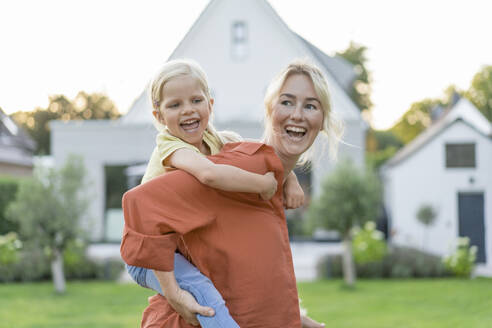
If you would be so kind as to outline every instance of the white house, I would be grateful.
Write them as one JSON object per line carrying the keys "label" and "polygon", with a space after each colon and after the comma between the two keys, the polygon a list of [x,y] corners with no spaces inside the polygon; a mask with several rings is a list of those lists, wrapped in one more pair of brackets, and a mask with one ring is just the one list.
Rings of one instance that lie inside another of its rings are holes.
{"label": "white house", "polygon": [[[247,138],[260,138],[262,134],[263,98],[267,85],[277,72],[292,59],[299,57],[310,57],[324,72],[328,79],[334,111],[345,121],[346,129],[344,140],[348,145],[341,145],[340,155],[348,157],[362,166],[364,161],[366,124],[361,117],[359,110],[347,94],[356,75],[351,64],[339,57],[330,57],[289,29],[266,0],[241,1],[237,0],[212,0],[169,58],[191,58],[199,62],[207,73],[215,100],[214,111],[214,123],[218,129],[230,129]],[[51,149],[57,165],[61,164],[70,152],[83,155],[91,177],[93,200],[90,211],[91,220],[86,222],[94,241],[108,240],[108,235],[118,236],[119,232],[112,224],[114,211],[105,211],[105,166],[122,165],[132,166],[147,163],[155,143],[154,139],[156,132],[151,123],[151,108],[148,98],[146,87],[142,85],[142,90],[125,116],[116,121],[55,122],[51,125],[52,137]],[[314,166],[310,176],[313,192],[318,193],[320,180],[331,168],[326,153]]]}
{"label": "white house", "polygon": [[36,145],[32,138],[20,127],[0,108],[0,175],[17,176],[28,176],[32,174],[33,166],[33,156]]}
{"label": "white house", "polygon": [[[392,234],[392,241],[396,244],[422,248],[429,252],[441,255],[449,254],[455,245],[458,236],[469,236],[472,245],[478,246],[477,262],[479,262],[478,273],[492,275],[492,125],[468,100],[461,98],[447,113],[401,150],[383,166],[382,170],[385,192],[385,205],[388,213],[390,230]],[[416,219],[417,210],[424,204],[432,206],[437,212],[436,222],[427,229]]]}

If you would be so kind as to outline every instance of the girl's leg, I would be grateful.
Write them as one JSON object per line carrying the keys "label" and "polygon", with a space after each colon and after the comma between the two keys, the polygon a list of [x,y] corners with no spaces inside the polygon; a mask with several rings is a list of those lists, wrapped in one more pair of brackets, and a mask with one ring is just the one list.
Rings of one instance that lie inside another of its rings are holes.
{"label": "girl's leg", "polygon": [[[208,317],[197,315],[197,318],[203,328],[239,328],[238,324],[234,321],[229,312],[222,297],[209,278],[204,275],[184,257],[180,253],[175,253],[174,266],[174,271],[177,282],[181,288],[191,293],[200,305],[212,307],[215,311],[214,317]],[[126,265],[126,269],[131,276],[140,286],[151,289],[163,295],[163,293],[159,282],[153,271],[154,270]]]}

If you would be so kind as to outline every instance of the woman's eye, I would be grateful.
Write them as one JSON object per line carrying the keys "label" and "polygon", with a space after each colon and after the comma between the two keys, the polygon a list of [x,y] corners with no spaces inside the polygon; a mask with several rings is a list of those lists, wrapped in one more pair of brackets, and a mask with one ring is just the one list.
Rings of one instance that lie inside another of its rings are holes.
{"label": "woman's eye", "polygon": [[311,104],[306,104],[305,108],[312,110],[316,110],[317,108],[315,105]]}
{"label": "woman's eye", "polygon": [[281,104],[285,106],[291,106],[292,104],[293,103],[289,100],[285,100],[281,101]]}

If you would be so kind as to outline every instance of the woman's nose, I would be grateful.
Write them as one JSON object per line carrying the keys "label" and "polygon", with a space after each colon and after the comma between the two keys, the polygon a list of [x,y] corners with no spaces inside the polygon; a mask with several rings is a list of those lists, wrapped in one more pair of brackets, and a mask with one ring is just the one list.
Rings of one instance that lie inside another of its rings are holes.
{"label": "woman's nose", "polygon": [[297,121],[302,120],[302,104],[300,104],[295,106],[293,111],[291,113],[290,118],[293,120]]}

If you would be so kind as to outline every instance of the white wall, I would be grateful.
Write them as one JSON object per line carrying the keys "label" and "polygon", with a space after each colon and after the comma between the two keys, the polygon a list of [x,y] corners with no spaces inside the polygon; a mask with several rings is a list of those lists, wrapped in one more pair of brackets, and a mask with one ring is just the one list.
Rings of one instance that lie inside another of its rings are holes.
{"label": "white wall", "polygon": [[[492,262],[492,141],[469,126],[462,121],[456,121],[419,150],[395,166],[387,170],[385,174],[385,198],[391,220],[390,227],[394,234],[392,240],[396,243],[421,248],[423,244],[424,228],[416,219],[416,212],[422,204],[430,204],[439,210],[435,224],[429,228],[427,239],[428,251],[441,255],[448,254],[458,234],[458,192],[484,192],[486,253],[488,264]],[[476,168],[445,168],[445,143],[475,142],[476,146]],[[474,179],[474,183],[470,183],[470,178]]]}
{"label": "white wall", "polygon": [[85,165],[88,171],[88,178],[90,182],[89,191],[91,200],[88,217],[82,225],[91,232],[92,240],[101,240],[104,232],[105,182],[104,165],[126,165],[147,162],[155,144],[155,129],[149,124],[131,125],[123,125],[115,121],[103,121],[67,122],[56,121],[51,124],[51,150],[56,166],[62,166],[68,154],[78,154],[83,156]]}

